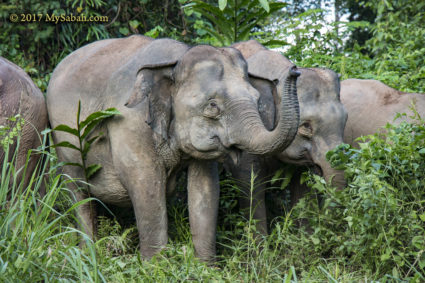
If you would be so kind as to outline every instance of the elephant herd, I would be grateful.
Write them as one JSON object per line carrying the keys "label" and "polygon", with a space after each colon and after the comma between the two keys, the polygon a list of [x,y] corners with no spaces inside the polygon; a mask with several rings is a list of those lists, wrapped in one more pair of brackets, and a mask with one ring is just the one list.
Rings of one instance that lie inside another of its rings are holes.
{"label": "elephant herd", "polygon": [[[50,124],[51,129],[61,124],[76,127],[76,111],[81,100],[81,119],[96,111],[114,107],[121,113],[96,128],[93,134],[104,133],[93,145],[88,155],[88,163],[100,164],[102,168],[90,180],[90,194],[105,203],[120,206],[132,206],[135,213],[142,257],[149,259],[167,244],[167,229],[166,192],[172,189],[176,176],[182,169],[187,168],[189,221],[196,255],[203,261],[213,261],[215,256],[215,243],[219,196],[219,178],[217,160],[237,179],[249,180],[252,168],[260,176],[267,177],[282,163],[311,166],[340,189],[345,186],[344,173],[331,168],[325,157],[327,152],[342,142],[354,144],[357,137],[373,133],[393,119],[396,112],[407,112],[411,100],[415,100],[418,113],[425,114],[425,96],[420,94],[402,93],[377,81],[350,79],[340,82],[337,74],[326,68],[298,68],[278,52],[269,50],[254,40],[238,43],[231,47],[217,48],[206,45],[190,46],[171,39],[152,39],[138,34],[125,38],[101,40],[87,45],[73,52],[60,62],[52,74],[44,101],[41,93],[22,69],[0,57],[0,124],[6,124],[6,118],[19,113],[26,122],[22,134],[19,153],[24,159],[18,159],[18,166],[23,166],[28,150],[41,144],[38,133]],[[267,234],[264,186],[255,188],[253,203],[259,231]],[[88,235],[95,235],[95,220],[90,215],[89,202],[78,207],[82,228]],[[74,150],[58,147],[57,152],[59,160],[66,162],[79,162],[79,157]],[[84,180],[84,173],[80,167],[64,166],[63,172],[74,178]],[[65,141],[77,144],[75,137],[64,132],[53,132],[54,143]],[[78,201],[87,198],[87,194],[74,184],[71,188]],[[240,200],[241,208],[251,205],[245,200]],[[296,187],[290,193],[295,196],[301,195]],[[0,150],[0,161],[4,160],[4,152]],[[33,155],[30,162],[37,163],[37,157]]]}

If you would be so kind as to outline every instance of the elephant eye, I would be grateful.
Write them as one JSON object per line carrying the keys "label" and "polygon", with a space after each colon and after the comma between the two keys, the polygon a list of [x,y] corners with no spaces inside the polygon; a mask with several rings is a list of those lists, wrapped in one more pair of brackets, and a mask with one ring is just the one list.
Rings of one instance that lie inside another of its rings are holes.
{"label": "elephant eye", "polygon": [[210,118],[217,119],[220,114],[220,109],[215,101],[211,100],[210,100],[204,110],[204,116],[208,118]]}
{"label": "elephant eye", "polygon": [[301,124],[299,128],[298,133],[303,136],[310,139],[313,135],[313,129],[310,122],[305,122]]}

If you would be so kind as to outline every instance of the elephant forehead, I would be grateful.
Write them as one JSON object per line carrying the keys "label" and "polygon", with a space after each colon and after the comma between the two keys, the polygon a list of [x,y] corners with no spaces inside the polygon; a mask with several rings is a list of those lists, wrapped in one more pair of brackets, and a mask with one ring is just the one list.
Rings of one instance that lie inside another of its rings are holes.
{"label": "elephant forehead", "polygon": [[[300,68],[301,74],[297,82],[298,96],[301,104],[303,102],[308,103],[313,100],[317,102],[322,101],[332,101],[339,100],[339,85],[338,80],[336,75],[334,76],[334,72],[330,70],[324,70],[317,68],[312,69],[304,68]],[[326,76],[322,74],[329,74]]]}
{"label": "elephant forehead", "polygon": [[341,103],[313,103],[306,105],[300,105],[300,118],[303,120],[314,120],[320,123],[331,123],[331,121],[342,120],[344,119],[344,111],[343,107]]}
{"label": "elephant forehead", "polygon": [[209,60],[205,61],[201,61],[196,63],[193,67],[192,72],[198,80],[199,80],[204,83],[210,81],[208,80],[220,81],[222,80],[224,73],[224,67],[222,63],[216,60]]}

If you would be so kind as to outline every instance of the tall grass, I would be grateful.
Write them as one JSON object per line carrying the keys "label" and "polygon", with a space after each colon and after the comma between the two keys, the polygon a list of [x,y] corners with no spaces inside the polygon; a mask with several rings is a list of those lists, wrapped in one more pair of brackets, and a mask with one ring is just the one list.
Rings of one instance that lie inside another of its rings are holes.
{"label": "tall grass", "polygon": [[[185,188],[181,183],[177,196],[168,201],[169,242],[165,249],[149,261],[142,260],[138,250],[138,236],[133,217],[125,224],[120,218],[104,217],[99,219],[98,241],[94,243],[77,229],[75,210],[81,203],[75,203],[67,186],[75,180],[61,174],[54,153],[44,152],[49,157],[39,163],[26,189],[17,177],[26,168],[14,168],[15,157],[9,162],[4,160],[1,169],[0,204],[0,282],[180,282],[184,281],[249,282],[335,282],[405,281],[420,282],[424,279],[425,258],[424,209],[425,127],[422,119],[420,124],[402,124],[398,126],[388,126],[387,133],[369,137],[370,142],[357,149],[342,147],[328,155],[335,165],[345,164],[349,185],[346,190],[338,191],[326,184],[319,176],[309,176],[312,194],[321,193],[321,198],[310,197],[303,199],[291,210],[270,220],[270,235],[258,236],[252,210],[246,219],[238,208],[237,203],[240,193],[236,183],[227,177],[221,183],[219,222],[217,236],[218,256],[216,264],[208,265],[195,258],[191,239]],[[251,190],[247,197],[251,198],[255,187],[265,180],[257,180],[253,174],[248,182]],[[298,226],[299,219],[308,219],[309,227]],[[120,215],[132,214],[131,210],[126,211],[120,208]],[[81,237],[86,242],[85,247],[79,247]],[[46,190],[45,196],[39,192],[43,185]]]}
{"label": "tall grass", "polygon": [[[73,212],[80,203],[72,204],[66,185],[71,181],[60,174],[56,174],[54,165],[49,169],[49,159],[41,160],[34,172],[27,172],[26,170],[31,152],[29,152],[26,164],[23,168],[15,168],[18,151],[12,153],[6,148],[1,174],[0,197],[0,282],[40,282],[71,281],[98,282],[105,281],[99,270],[98,261],[94,244],[74,227],[75,219]],[[80,234],[85,237],[87,244],[83,250],[78,247]],[[31,174],[27,188],[23,188],[25,174]],[[40,193],[43,185],[46,189],[46,193]],[[18,177],[22,171],[22,179]],[[6,158],[11,155],[10,159]]]}

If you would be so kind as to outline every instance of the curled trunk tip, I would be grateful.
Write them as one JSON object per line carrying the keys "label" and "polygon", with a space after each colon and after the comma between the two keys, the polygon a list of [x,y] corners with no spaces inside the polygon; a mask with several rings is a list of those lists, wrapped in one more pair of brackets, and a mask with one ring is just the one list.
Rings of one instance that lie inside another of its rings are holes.
{"label": "curled trunk tip", "polygon": [[301,74],[300,70],[299,72],[296,66],[295,65],[291,67],[289,71],[289,75],[292,77],[299,77]]}

